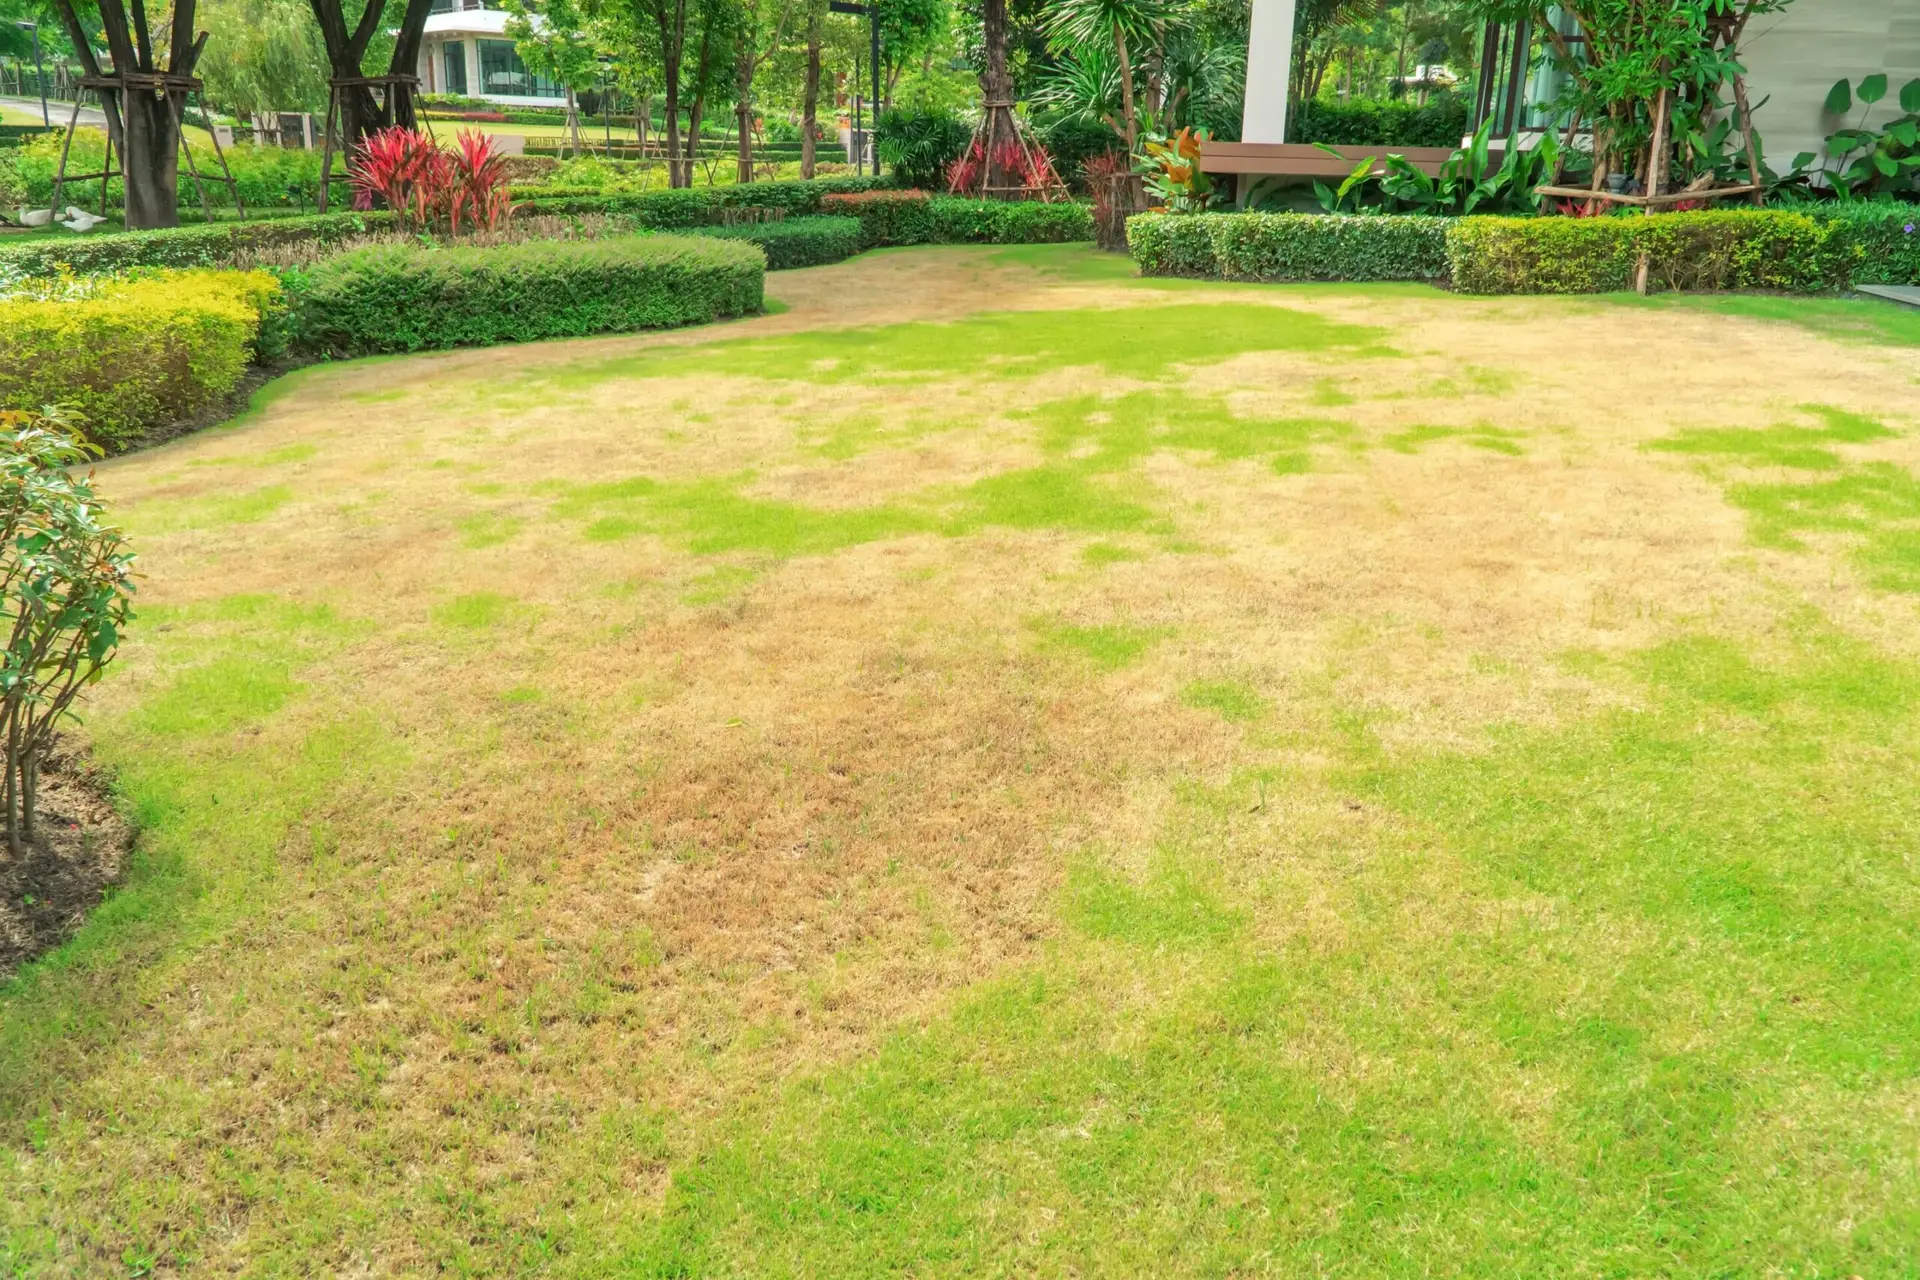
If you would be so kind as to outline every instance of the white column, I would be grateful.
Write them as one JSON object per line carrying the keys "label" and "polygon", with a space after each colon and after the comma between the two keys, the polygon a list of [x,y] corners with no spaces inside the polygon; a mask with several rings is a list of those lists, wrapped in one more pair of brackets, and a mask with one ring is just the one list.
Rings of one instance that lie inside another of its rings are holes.
{"label": "white column", "polygon": [[1284,143],[1286,136],[1288,94],[1295,19],[1295,0],[1252,0],[1252,8],[1242,141],[1248,143]]}
{"label": "white column", "polygon": [[468,69],[468,84],[466,96],[476,98],[485,96],[487,88],[483,82],[478,48],[480,36],[474,35],[463,38],[463,50]]}

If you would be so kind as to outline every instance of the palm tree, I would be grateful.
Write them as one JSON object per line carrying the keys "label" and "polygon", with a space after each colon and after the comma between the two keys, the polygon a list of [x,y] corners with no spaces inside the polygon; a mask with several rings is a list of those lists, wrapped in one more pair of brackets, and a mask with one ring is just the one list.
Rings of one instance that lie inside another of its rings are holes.
{"label": "palm tree", "polygon": [[1086,48],[1111,38],[1121,91],[1124,132],[1129,152],[1136,150],[1138,133],[1134,78],[1128,40],[1156,40],[1179,10],[1176,0],[1058,0],[1048,21],[1049,33],[1058,48]]}

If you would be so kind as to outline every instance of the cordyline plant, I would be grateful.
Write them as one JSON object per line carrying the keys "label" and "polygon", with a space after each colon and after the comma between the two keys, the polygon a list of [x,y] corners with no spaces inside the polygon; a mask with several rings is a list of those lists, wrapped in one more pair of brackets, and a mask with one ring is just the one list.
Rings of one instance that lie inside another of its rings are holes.
{"label": "cordyline plant", "polygon": [[1044,146],[1014,137],[1003,137],[995,143],[990,155],[980,136],[976,136],[963,154],[949,169],[949,191],[953,194],[968,194],[982,187],[989,173],[998,171],[1005,174],[1012,185],[1030,188],[1047,188],[1060,183],[1050,155]]}
{"label": "cordyline plant", "polygon": [[99,452],[81,439],[76,418],[51,407],[40,411],[0,410],[0,617],[7,629],[6,647],[0,658],[0,749],[4,754],[7,847],[15,859],[36,835],[36,801],[40,766],[80,691],[98,679],[113,657],[132,612],[134,558],[116,527],[103,522],[104,508],[94,492],[91,474],[77,475],[71,470]]}
{"label": "cordyline plant", "polygon": [[452,151],[440,148],[431,138],[413,129],[395,126],[371,134],[355,151],[349,173],[357,209],[371,209],[383,203],[415,231],[425,231],[444,224],[456,236],[465,224],[481,230],[495,230],[510,216],[512,207],[505,156],[496,150],[491,138],[474,131],[461,131]]}

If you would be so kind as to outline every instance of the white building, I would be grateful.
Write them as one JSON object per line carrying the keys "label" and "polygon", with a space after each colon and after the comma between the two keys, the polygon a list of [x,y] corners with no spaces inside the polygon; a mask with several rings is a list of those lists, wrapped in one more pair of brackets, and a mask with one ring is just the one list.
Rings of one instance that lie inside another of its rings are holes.
{"label": "white building", "polygon": [[425,26],[418,70],[422,92],[472,97],[504,106],[552,106],[565,102],[565,88],[527,70],[506,30],[507,13],[485,7],[481,0],[436,0]]}

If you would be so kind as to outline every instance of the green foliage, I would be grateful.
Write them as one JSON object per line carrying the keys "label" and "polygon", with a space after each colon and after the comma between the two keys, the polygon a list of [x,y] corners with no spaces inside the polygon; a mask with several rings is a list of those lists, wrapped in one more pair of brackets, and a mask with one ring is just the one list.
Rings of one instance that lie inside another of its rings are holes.
{"label": "green foliage", "polygon": [[355,212],[236,223],[203,224],[166,229],[31,240],[14,244],[0,243],[0,276],[13,271],[30,277],[54,278],[64,267],[81,276],[110,274],[140,267],[186,268],[228,265],[245,252],[301,243],[333,244],[389,227],[392,215],[384,212],[364,213]]}
{"label": "green foliage", "polygon": [[[1874,108],[1888,95],[1889,77],[1879,73],[1863,78],[1856,90],[1845,78],[1835,83],[1825,104],[1827,113],[1841,116],[1852,110],[1856,97],[1861,107],[1860,119],[1825,138],[1826,158],[1816,175],[1846,198],[1870,197],[1878,193],[1911,191],[1920,188],[1920,77],[1903,84],[1896,99],[1900,114],[1875,125],[1873,118]],[[1795,172],[1802,171],[1817,158],[1810,152],[1796,157]]]}
{"label": "green foliage", "polygon": [[880,159],[894,170],[895,175],[910,187],[944,188],[948,168],[963,154],[971,139],[971,129],[957,114],[941,110],[909,110],[897,108],[882,113],[877,124],[875,137]]}
{"label": "green foliage", "polygon": [[1092,215],[1088,205],[1072,202],[1055,203],[986,201],[940,196],[930,200],[934,243],[1044,244],[1090,241],[1093,237]]}
{"label": "green foliage", "polygon": [[587,241],[530,241],[494,247],[384,245],[355,250],[326,261],[294,280],[294,334],[305,349],[339,355],[446,348],[696,324],[758,311],[763,303],[764,257],[755,246],[703,237],[634,236]]}
{"label": "green foliage", "polygon": [[105,511],[90,474],[79,469],[95,451],[84,444],[73,420],[59,410],[0,412],[0,625],[6,629],[5,647],[0,649],[0,766],[5,768],[5,825],[10,855],[17,859],[35,836],[38,769],[79,692],[96,681],[113,656],[132,613],[134,559],[118,529],[104,522]]}
{"label": "green foliage", "polygon": [[572,0],[504,0],[503,7],[507,11],[506,34],[515,41],[516,49],[528,71],[545,76],[572,91],[591,85],[598,71],[597,50],[587,30],[588,15]]}
{"label": "green foliage", "polygon": [[1835,234],[1831,225],[1802,214],[1779,211],[1714,211],[1658,215],[1584,218],[1474,218],[1455,221],[1447,235],[1447,251],[1454,287],[1467,293],[1609,293],[1629,288],[1640,256],[1649,258],[1651,287],[1692,292],[1746,289],[1815,292],[1846,285],[1853,269],[1854,249],[1844,234]]}
{"label": "green foliage", "polygon": [[209,32],[208,42],[194,72],[203,78],[206,98],[219,109],[239,116],[280,111],[324,112],[327,104],[329,70],[324,41],[307,0],[198,0],[196,15],[200,26]]}
{"label": "green foliage", "polygon": [[[319,152],[242,144],[226,149],[225,154],[242,202],[250,210],[314,207],[317,196],[322,158]],[[23,192],[18,199],[37,208],[49,205],[63,134],[34,130],[35,135],[7,154],[3,163],[15,172]],[[99,172],[105,157],[105,134],[91,129],[77,130],[67,165],[67,173]],[[186,165],[180,164],[175,188],[182,212],[190,216],[201,210],[200,194]],[[224,181],[207,177],[206,164],[211,158],[202,153],[202,174],[208,202],[217,209],[233,209],[233,195]],[[61,204],[98,207],[98,180],[63,186]],[[332,177],[332,196],[341,208],[348,207],[344,164],[336,163]],[[116,178],[108,182],[108,209],[120,208],[125,197],[122,182]]]}
{"label": "green foliage", "polygon": [[272,356],[283,341],[281,290],[273,277],[262,272],[189,271],[148,274],[133,280],[59,281],[0,300],[0,404],[67,404],[84,417],[91,441],[111,451],[125,447],[147,432],[199,415],[224,403],[256,355]]}
{"label": "green foliage", "polygon": [[1424,105],[1392,100],[1360,100],[1338,102],[1315,99],[1301,104],[1289,120],[1288,131],[1293,141],[1306,144],[1320,143],[1344,146],[1457,147],[1468,133],[1470,116],[1466,99],[1452,94],[1440,94]]}
{"label": "green foliage", "polygon": [[1002,244],[1057,243],[1092,239],[1091,215],[1086,206],[1075,203],[1006,202],[942,196],[928,197],[922,192],[877,191],[854,195],[827,197],[822,206],[860,219],[864,248],[947,243],[997,243]]}
{"label": "green foliage", "polygon": [[1088,160],[1113,152],[1124,152],[1124,143],[1106,123],[1081,115],[1068,115],[1057,118],[1039,129],[1038,138],[1053,160],[1056,171],[1062,179],[1082,190],[1085,185],[1083,167]]}
{"label": "green foliage", "polygon": [[862,226],[856,218],[820,215],[803,217],[774,222],[741,224],[730,227],[710,227],[693,229],[699,234],[718,238],[743,241],[759,246],[766,255],[768,270],[782,270],[815,266],[838,262],[861,252]]}
{"label": "green foliage", "polygon": [[888,188],[893,185],[890,179],[871,177],[836,177],[811,180],[780,181],[708,187],[546,197],[534,195],[531,189],[522,189],[523,207],[538,213],[620,213],[632,217],[637,225],[661,231],[703,226],[718,221],[723,210],[745,208],[783,210],[788,217],[821,213],[821,200],[824,195]]}
{"label": "green foliage", "polygon": [[1827,202],[1797,210],[1823,223],[1838,243],[1846,245],[1853,264],[1850,284],[1920,284],[1920,205],[1883,202]]}
{"label": "green foliage", "polygon": [[[1498,169],[1492,167],[1490,151],[1492,121],[1487,122],[1443,163],[1437,176],[1430,176],[1403,156],[1389,154],[1382,169],[1371,154],[1357,162],[1337,190],[1317,181],[1314,185],[1322,207],[1329,213],[1373,211],[1463,216],[1477,212],[1538,212],[1540,201],[1534,190],[1554,170],[1560,151],[1556,137],[1549,132],[1533,150],[1508,149]],[[1321,143],[1322,149],[1345,161],[1351,158]]]}
{"label": "green foliage", "polygon": [[1403,216],[1330,216],[1280,213],[1182,215],[1140,214],[1127,221],[1130,250],[1144,275],[1261,280],[1432,280],[1446,275],[1449,218]]}
{"label": "green foliage", "polygon": [[930,198],[924,191],[914,190],[876,190],[823,196],[821,202],[821,211],[857,219],[862,229],[862,244],[864,248],[931,243],[935,238]]}

